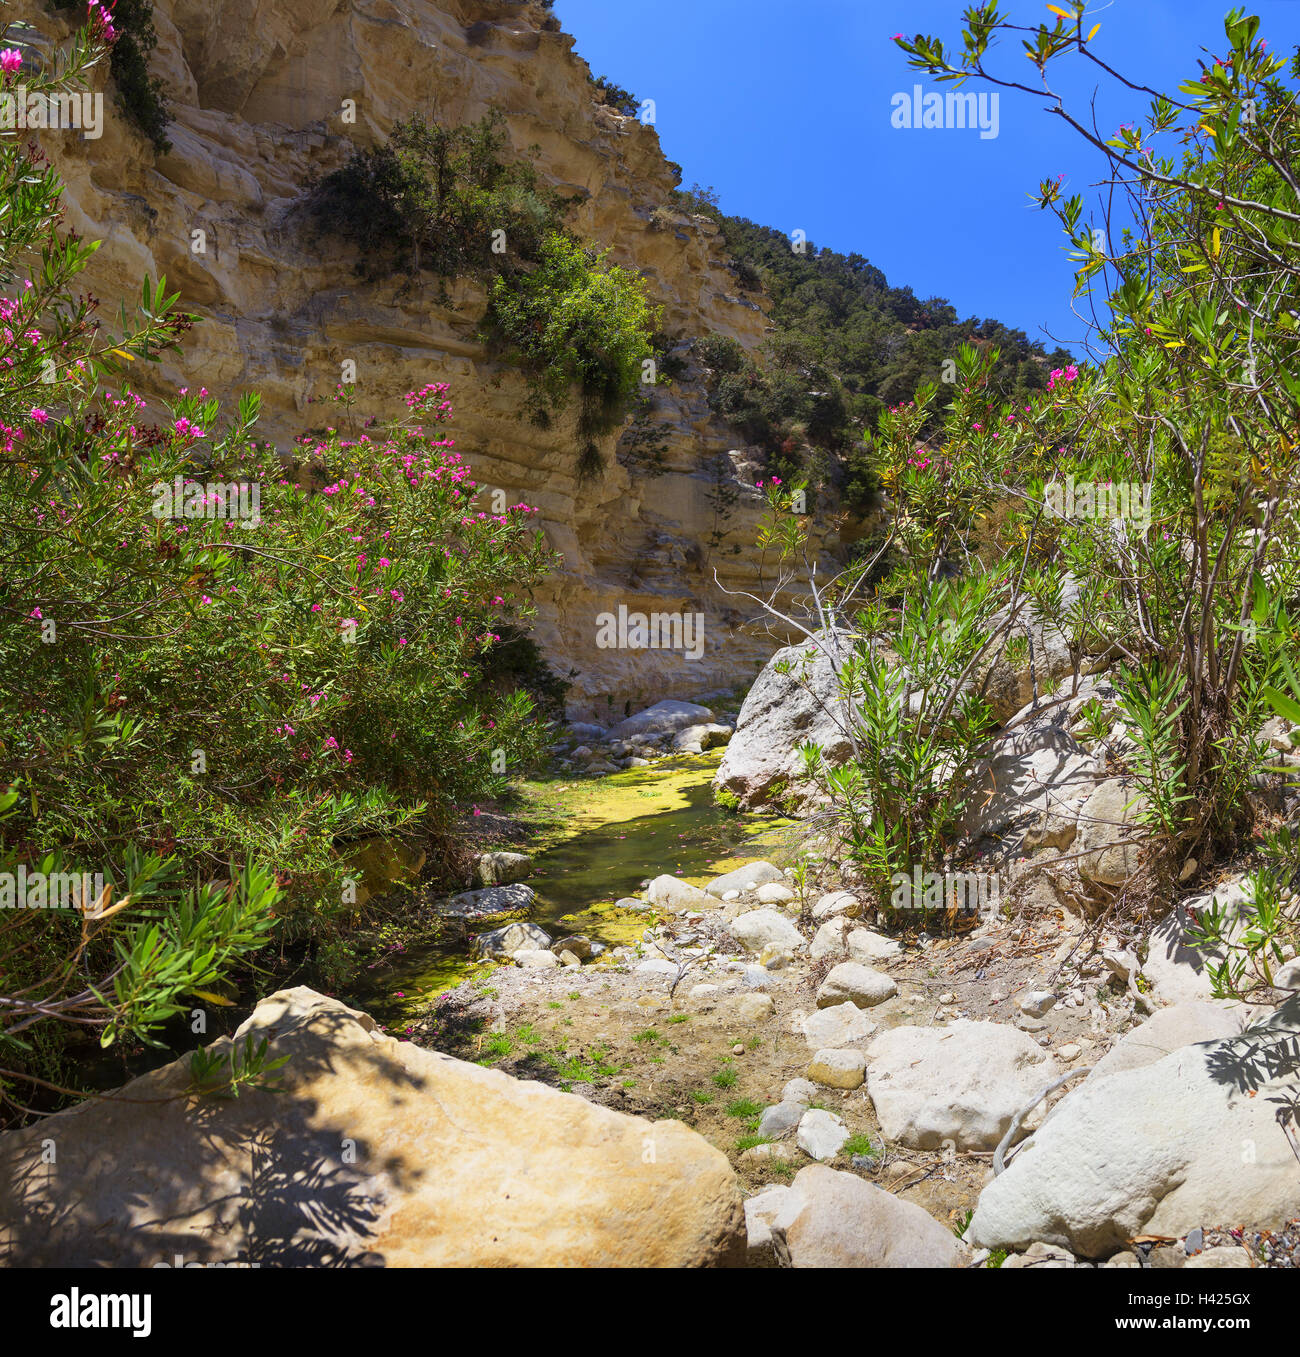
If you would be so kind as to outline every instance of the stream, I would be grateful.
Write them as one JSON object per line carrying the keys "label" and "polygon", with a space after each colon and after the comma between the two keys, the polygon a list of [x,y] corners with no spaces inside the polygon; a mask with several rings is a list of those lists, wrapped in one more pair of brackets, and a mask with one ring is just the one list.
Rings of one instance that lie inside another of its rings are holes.
{"label": "stream", "polygon": [[[701,756],[678,758],[577,783],[556,779],[556,789],[574,789],[573,804],[564,806],[568,824],[561,839],[533,856],[533,872],[526,880],[538,897],[527,917],[554,937],[580,932],[609,947],[634,943],[651,923],[646,913],[617,907],[616,900],[635,895],[644,880],[669,872],[697,885],[755,858],[783,859],[795,822],[778,816],[737,815],[714,805],[711,781],[723,753],[718,749]],[[484,966],[469,955],[468,940],[459,930],[449,928],[447,937],[406,949],[399,956],[374,965],[349,999],[387,1025],[425,1007],[434,996],[459,984]],[[495,923],[477,919],[469,927],[484,932]]]}

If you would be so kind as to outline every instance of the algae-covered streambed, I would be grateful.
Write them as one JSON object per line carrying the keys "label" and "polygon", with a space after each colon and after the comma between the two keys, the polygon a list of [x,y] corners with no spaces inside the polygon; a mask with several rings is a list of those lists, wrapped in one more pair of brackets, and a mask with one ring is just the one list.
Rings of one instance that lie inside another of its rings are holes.
{"label": "algae-covered streambed", "polygon": [[[542,837],[545,847],[522,845],[533,854],[533,871],[526,881],[537,894],[533,907],[524,917],[555,937],[580,932],[609,947],[636,942],[652,920],[649,914],[616,907],[616,900],[634,895],[644,880],[667,872],[699,885],[741,863],[759,856],[782,860],[793,821],[771,816],[739,816],[714,805],[710,783],[721,756],[721,750],[587,780],[558,779],[529,785],[526,792],[555,827]],[[476,972],[466,929],[451,925],[436,942],[408,947],[398,959],[371,970],[355,999],[386,1024],[424,1006],[432,998]],[[495,921],[477,920],[467,926],[476,931],[493,927]]]}

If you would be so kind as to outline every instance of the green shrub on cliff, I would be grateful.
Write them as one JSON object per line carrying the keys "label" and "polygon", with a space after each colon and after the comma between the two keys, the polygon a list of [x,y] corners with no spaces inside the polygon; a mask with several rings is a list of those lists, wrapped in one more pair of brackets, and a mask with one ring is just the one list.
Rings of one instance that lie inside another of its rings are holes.
{"label": "green shrub on cliff", "polygon": [[[170,151],[171,144],[165,134],[171,118],[162,80],[150,76],[148,66],[150,57],[158,43],[151,0],[111,0],[101,5],[100,0],[92,0],[88,10],[101,39],[111,41],[110,70],[115,84],[119,106],[159,153]],[[87,11],[83,0],[54,0],[54,7],[62,11]]]}
{"label": "green shrub on cliff", "polygon": [[312,190],[308,206],[318,226],[358,247],[358,267],[374,278],[405,268],[417,275],[424,270],[443,280],[464,277],[486,278],[520,269],[540,257],[543,242],[561,223],[563,200],[541,184],[531,162],[510,157],[504,119],[495,110],[473,124],[447,128],[415,114],[395,126],[387,143],[355,151],[344,166],[325,177]]}
{"label": "green shrub on cliff", "polygon": [[656,320],[637,275],[606,262],[606,253],[599,253],[556,231],[545,240],[537,266],[514,277],[497,277],[492,286],[488,322],[491,334],[518,355],[531,381],[534,415],[543,419],[563,408],[573,387],[579,391],[578,433],[584,441],[584,459],[593,457],[596,438],[612,431],[623,420],[641,383],[646,363],[654,358],[652,338]]}
{"label": "green shrub on cliff", "polygon": [[576,389],[581,473],[596,474],[604,463],[594,440],[615,430],[630,410],[647,360],[654,358],[656,315],[647,302],[641,280],[567,234],[562,225],[563,199],[541,186],[532,164],[509,158],[504,121],[495,111],[475,124],[447,129],[415,116],[398,125],[386,145],[355,152],[347,164],[315,186],[309,205],[318,226],[356,245],[360,266],[374,278],[401,268],[447,280],[464,276],[488,282],[489,298],[484,332],[498,350],[513,355],[529,379],[531,416],[543,423],[566,408]]}

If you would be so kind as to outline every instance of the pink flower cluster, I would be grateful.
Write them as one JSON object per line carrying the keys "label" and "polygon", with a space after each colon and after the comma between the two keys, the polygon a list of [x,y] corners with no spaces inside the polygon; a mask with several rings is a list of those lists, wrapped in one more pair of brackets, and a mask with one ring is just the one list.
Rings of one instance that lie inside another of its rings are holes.
{"label": "pink flower cluster", "polygon": [[1071,364],[1064,369],[1053,369],[1049,375],[1048,390],[1053,391],[1058,381],[1071,384],[1078,378],[1078,370],[1076,365]]}

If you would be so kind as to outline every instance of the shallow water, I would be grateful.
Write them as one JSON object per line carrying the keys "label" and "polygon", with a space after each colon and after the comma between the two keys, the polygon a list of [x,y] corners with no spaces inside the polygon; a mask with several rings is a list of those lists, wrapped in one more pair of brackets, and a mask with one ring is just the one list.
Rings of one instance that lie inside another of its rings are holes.
{"label": "shallow water", "polygon": [[[646,914],[616,908],[615,900],[635,894],[644,880],[667,872],[699,885],[741,863],[765,856],[781,862],[794,822],[776,817],[735,815],[714,805],[710,783],[722,751],[674,760],[580,784],[564,839],[534,856],[534,873],[526,880],[538,897],[526,920],[537,923],[554,937],[580,932],[611,947],[636,941],[650,924]],[[469,939],[461,934],[408,950],[399,958],[371,971],[357,1000],[385,1024],[424,1006],[432,997],[460,983],[480,968],[469,955]],[[484,932],[494,924],[476,920],[470,927]]]}

